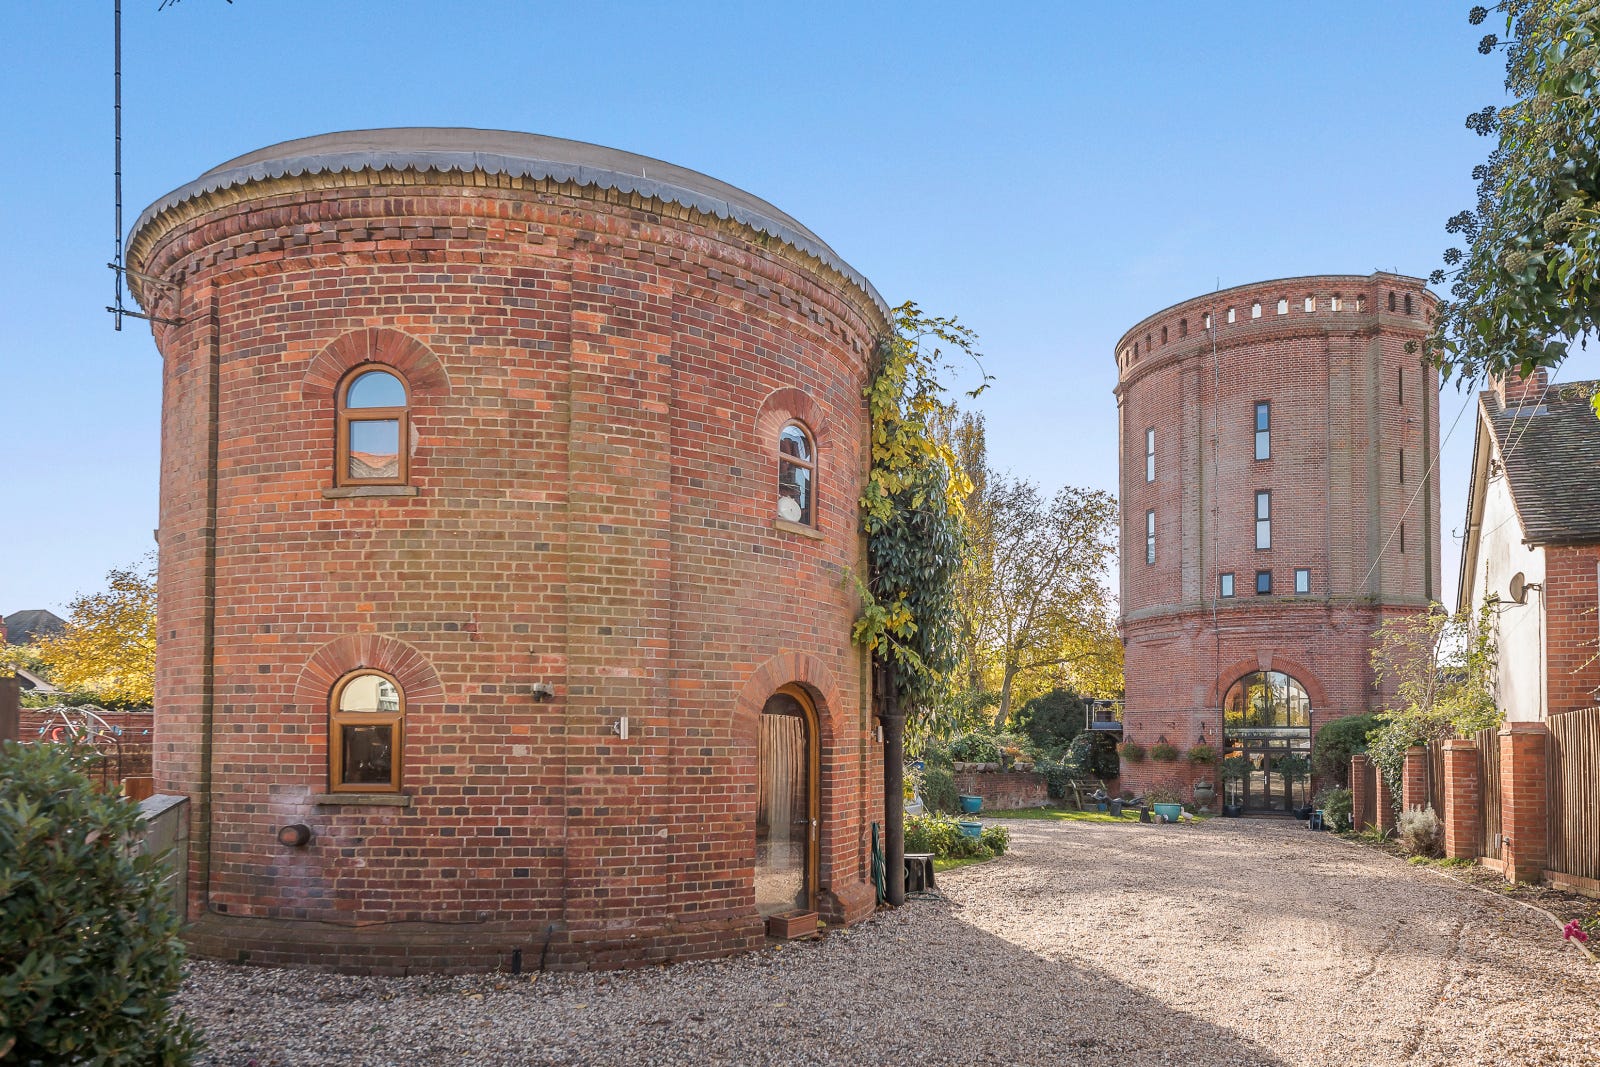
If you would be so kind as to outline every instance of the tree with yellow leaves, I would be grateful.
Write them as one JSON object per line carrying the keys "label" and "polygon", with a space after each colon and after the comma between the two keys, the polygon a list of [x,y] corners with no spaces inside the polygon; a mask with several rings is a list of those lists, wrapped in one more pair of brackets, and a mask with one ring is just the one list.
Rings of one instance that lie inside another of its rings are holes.
{"label": "tree with yellow leaves", "polygon": [[153,702],[156,632],[154,567],[147,564],[109,571],[105,590],[77,597],[69,604],[69,618],[63,633],[38,641],[31,647],[54,685],[108,706],[150,706]]}

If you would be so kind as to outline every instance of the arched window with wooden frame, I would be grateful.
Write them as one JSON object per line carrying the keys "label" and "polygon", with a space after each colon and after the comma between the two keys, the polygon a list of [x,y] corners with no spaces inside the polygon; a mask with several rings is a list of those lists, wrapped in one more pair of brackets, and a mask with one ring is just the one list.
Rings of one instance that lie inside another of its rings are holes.
{"label": "arched window with wooden frame", "polygon": [[399,372],[389,366],[367,363],[354,368],[341,381],[336,392],[337,415],[336,484],[340,486],[382,485],[404,485],[409,478],[409,390]]}
{"label": "arched window with wooden frame", "polygon": [[364,668],[347,675],[336,684],[329,700],[329,792],[347,792],[396,793],[400,791],[404,743],[405,698],[402,689],[392,675]]}
{"label": "arched window with wooden frame", "polygon": [[777,512],[779,519],[807,526],[815,526],[816,467],[816,453],[813,437],[804,425],[797,421],[789,421],[781,430],[778,441],[778,489]]}

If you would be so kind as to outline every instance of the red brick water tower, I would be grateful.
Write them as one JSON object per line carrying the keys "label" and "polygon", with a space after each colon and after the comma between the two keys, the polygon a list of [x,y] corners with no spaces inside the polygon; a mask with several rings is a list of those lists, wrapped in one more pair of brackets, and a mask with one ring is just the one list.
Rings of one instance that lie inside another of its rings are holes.
{"label": "red brick water tower", "polygon": [[716,955],[760,944],[767,916],[813,909],[835,923],[870,913],[868,826],[881,808],[882,750],[870,734],[865,661],[849,640],[857,605],[844,576],[865,567],[856,507],[864,471],[866,362],[888,314],[878,293],[815,234],[770,204],[700,173],[594,145],[517,133],[404,128],[332,134],[277,145],[224,163],[150,206],[128,241],[135,296],[152,315],[164,366],[156,754],[157,788],[193,801],[189,903],[196,951],[231,959],[373,971],[622,965]]}

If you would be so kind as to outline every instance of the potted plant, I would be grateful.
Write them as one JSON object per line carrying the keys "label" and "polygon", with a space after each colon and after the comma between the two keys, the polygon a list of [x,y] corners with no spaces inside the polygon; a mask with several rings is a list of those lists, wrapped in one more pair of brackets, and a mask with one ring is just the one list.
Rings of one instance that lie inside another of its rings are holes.
{"label": "potted plant", "polygon": [[1243,809],[1243,784],[1253,768],[1250,760],[1241,753],[1223,758],[1219,767],[1220,774],[1224,781],[1226,793],[1222,813],[1225,817],[1240,817]]}
{"label": "potted plant", "polygon": [[968,814],[977,814],[981,809],[984,798],[980,795],[972,795],[960,794],[959,800],[961,811]]}
{"label": "potted plant", "polygon": [[[1292,796],[1296,785],[1310,777],[1310,764],[1308,759],[1299,755],[1290,755],[1278,758],[1273,765],[1273,770],[1284,778]],[[1292,807],[1293,814],[1299,819],[1308,819],[1313,805],[1307,804]]]}
{"label": "potted plant", "polygon": [[1174,746],[1165,741],[1159,741],[1149,748],[1149,757],[1153,760],[1159,762],[1175,762],[1179,757],[1179,752]]}
{"label": "potted plant", "polygon": [[1167,822],[1178,822],[1183,811],[1181,797],[1175,789],[1167,786],[1161,786],[1147,790],[1146,798],[1152,809]]}

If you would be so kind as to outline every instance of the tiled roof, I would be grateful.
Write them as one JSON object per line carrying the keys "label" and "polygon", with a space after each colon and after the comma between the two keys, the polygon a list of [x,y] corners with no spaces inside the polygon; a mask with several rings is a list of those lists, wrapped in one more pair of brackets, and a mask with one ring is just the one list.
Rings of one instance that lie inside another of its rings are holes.
{"label": "tiled roof", "polygon": [[31,609],[12,613],[3,619],[7,642],[14,645],[23,645],[29,643],[36,637],[47,637],[61,632],[65,625],[65,621],[46,609]]}
{"label": "tiled roof", "polygon": [[1528,542],[1539,544],[1568,543],[1600,543],[1600,424],[1589,399],[1600,387],[1600,380],[1552,384],[1541,407],[1512,404],[1501,411],[1493,394],[1484,394],[1483,401],[1509,481],[1511,493]]}

